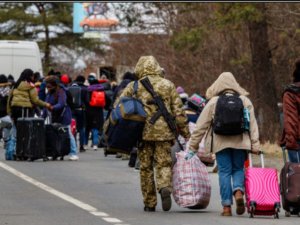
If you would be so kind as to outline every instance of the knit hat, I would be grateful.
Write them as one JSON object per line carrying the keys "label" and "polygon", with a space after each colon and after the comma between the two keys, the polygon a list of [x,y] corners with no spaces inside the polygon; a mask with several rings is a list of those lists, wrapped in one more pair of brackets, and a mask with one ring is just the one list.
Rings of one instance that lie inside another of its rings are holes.
{"label": "knit hat", "polygon": [[96,74],[94,73],[90,73],[89,76],[92,77],[96,78]]}
{"label": "knit hat", "polygon": [[135,75],[132,73],[128,71],[124,74],[123,79],[123,80],[128,79],[134,81],[135,79]]}
{"label": "knit hat", "polygon": [[3,74],[1,74],[0,77],[0,83],[7,83],[8,82],[7,77]]}
{"label": "knit hat", "polygon": [[177,89],[178,94],[182,94],[185,93],[184,89],[180,86],[178,86]]}
{"label": "knit hat", "polygon": [[61,78],[61,80],[63,83],[68,84],[69,82],[69,78],[65,75],[64,74]]}

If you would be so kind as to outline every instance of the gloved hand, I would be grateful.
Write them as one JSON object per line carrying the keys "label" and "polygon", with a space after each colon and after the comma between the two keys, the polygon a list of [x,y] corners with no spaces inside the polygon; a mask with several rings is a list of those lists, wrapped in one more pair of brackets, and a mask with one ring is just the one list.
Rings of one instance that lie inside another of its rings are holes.
{"label": "gloved hand", "polygon": [[194,152],[190,151],[186,154],[185,159],[186,161],[190,160],[194,155]]}

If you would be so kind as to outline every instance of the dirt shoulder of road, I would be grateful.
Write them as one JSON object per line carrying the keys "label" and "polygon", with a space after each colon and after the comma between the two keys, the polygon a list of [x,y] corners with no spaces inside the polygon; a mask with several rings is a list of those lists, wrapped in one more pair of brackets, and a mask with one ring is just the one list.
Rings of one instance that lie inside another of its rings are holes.
{"label": "dirt shoulder of road", "polygon": [[[282,149],[279,145],[275,144],[272,144],[268,142],[265,143],[261,145],[261,148],[264,152],[264,160],[265,168],[275,168],[279,173],[284,165],[283,154]],[[256,155],[252,155],[253,163],[253,167],[261,167],[261,157]],[[287,154],[286,152],[287,160],[288,158]]]}

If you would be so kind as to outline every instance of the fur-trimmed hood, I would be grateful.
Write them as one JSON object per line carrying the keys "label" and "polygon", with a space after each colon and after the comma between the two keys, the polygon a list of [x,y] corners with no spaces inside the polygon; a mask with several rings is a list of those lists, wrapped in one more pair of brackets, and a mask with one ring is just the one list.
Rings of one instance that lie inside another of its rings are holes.
{"label": "fur-trimmed hood", "polygon": [[35,87],[40,87],[41,86],[41,82],[36,82],[35,85]]}
{"label": "fur-trimmed hood", "polygon": [[10,82],[6,82],[8,83],[0,83],[0,87],[11,86],[13,84]]}

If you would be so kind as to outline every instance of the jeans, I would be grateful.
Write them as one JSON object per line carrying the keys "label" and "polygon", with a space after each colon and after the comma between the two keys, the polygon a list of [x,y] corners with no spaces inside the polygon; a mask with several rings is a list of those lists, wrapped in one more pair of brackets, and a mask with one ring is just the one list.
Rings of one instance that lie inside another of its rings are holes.
{"label": "jeans", "polygon": [[74,137],[71,132],[71,125],[68,125],[68,126],[70,141],[71,148],[70,155],[77,155],[77,151],[76,144]]}
{"label": "jeans", "polygon": [[[92,132],[92,139],[93,145],[97,145],[98,143],[98,138],[99,130],[97,129],[93,129],[91,130]],[[85,133],[85,145],[89,144],[88,143],[89,137],[89,131]]]}
{"label": "jeans", "polygon": [[86,116],[85,111],[76,110],[72,110],[72,118],[76,120],[76,126],[77,132],[75,133],[75,140],[77,143],[76,136],[77,138],[77,133],[78,131],[79,132],[79,136],[80,146],[83,146],[85,141],[84,139],[85,137],[85,124]]}
{"label": "jeans", "polygon": [[10,131],[9,138],[13,138],[16,139],[17,133],[17,131],[16,126],[14,122],[12,122],[12,127]]}
{"label": "jeans", "polygon": [[288,151],[289,161],[292,162],[296,163],[298,162],[297,153],[299,157],[299,161],[300,159],[300,142],[298,142],[299,147],[299,151],[289,150]]}
{"label": "jeans", "polygon": [[[216,152],[216,157],[218,168],[219,179],[220,193],[222,201],[222,206],[228,206],[233,204],[233,194],[239,189],[244,194],[244,184],[243,186],[244,178],[244,165],[247,155],[246,150],[242,150],[229,148],[226,148],[217,153]],[[231,176],[233,180],[233,187],[232,189]]]}

